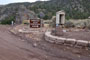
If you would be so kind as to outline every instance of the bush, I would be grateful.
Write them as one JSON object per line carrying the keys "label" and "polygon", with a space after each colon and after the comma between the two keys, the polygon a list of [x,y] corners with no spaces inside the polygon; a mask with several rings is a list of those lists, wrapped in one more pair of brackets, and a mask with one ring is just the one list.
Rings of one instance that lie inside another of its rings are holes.
{"label": "bush", "polygon": [[69,25],[70,24],[71,27],[74,23],[74,25],[77,29],[78,28],[84,28],[82,29],[86,28],[90,29],[90,20],[86,19],[84,20],[74,20],[68,21],[68,24],[65,25]]}
{"label": "bush", "polygon": [[12,16],[10,17],[5,19],[1,21],[1,24],[11,24],[12,21],[16,22],[15,21],[15,20],[14,16]]}
{"label": "bush", "polygon": [[86,27],[89,29],[90,29],[90,24]]}
{"label": "bush", "polygon": [[54,15],[51,20],[52,20],[51,25],[52,27],[56,27],[56,17]]}
{"label": "bush", "polygon": [[75,27],[74,23],[70,21],[68,21],[65,23],[65,27],[68,28]]}
{"label": "bush", "polygon": [[86,23],[86,28],[90,29],[90,20],[87,20]]}
{"label": "bush", "polygon": [[23,20],[22,24],[24,24],[28,25],[29,23],[29,21],[27,20]]}
{"label": "bush", "polygon": [[76,22],[75,27],[80,28],[85,28],[86,27],[86,23],[82,21],[77,23]]}

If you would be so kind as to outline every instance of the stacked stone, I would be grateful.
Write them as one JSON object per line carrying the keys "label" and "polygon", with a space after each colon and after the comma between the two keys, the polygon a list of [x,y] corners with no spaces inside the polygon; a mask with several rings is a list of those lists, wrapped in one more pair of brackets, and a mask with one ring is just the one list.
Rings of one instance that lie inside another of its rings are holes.
{"label": "stacked stone", "polygon": [[58,36],[63,36],[64,35],[62,27],[59,26],[55,28],[55,35]]}
{"label": "stacked stone", "polygon": [[72,39],[68,38],[64,38],[56,36],[51,35],[51,32],[46,32],[45,35],[45,40],[51,43],[59,44],[70,45],[68,46],[73,46],[77,47],[75,46],[80,47],[90,47],[90,41],[80,40]]}

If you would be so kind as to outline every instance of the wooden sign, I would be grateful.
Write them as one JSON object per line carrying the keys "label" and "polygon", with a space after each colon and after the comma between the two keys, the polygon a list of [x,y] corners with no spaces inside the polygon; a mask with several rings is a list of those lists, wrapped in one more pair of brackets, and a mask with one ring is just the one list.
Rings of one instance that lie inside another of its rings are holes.
{"label": "wooden sign", "polygon": [[41,26],[41,20],[39,19],[30,19],[30,28],[40,28]]}

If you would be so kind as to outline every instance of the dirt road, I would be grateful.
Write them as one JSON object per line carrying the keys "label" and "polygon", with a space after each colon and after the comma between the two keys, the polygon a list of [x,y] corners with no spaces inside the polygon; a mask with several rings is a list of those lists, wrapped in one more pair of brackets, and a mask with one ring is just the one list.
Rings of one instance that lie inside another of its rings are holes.
{"label": "dirt road", "polygon": [[89,51],[87,50],[74,49],[69,47],[61,46],[57,46],[56,48],[56,45],[53,45],[46,42],[43,42],[43,41],[39,43],[41,45],[37,47],[33,47],[32,44],[29,43],[23,39],[21,39],[21,38],[14,35],[10,32],[9,31],[10,26],[2,26],[1,24],[0,29],[0,60],[90,60],[90,54],[89,56],[90,52],[90,49]]}

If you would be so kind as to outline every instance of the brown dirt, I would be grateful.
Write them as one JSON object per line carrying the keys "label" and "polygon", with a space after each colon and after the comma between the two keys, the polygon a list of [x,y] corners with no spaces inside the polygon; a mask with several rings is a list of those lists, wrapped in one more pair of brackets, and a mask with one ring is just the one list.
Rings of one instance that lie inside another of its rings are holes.
{"label": "brown dirt", "polygon": [[65,35],[60,37],[68,38],[72,38],[78,40],[83,40],[90,41],[90,31],[86,31],[84,30],[82,31],[73,31],[64,33],[64,34]]}
{"label": "brown dirt", "polygon": [[[29,38],[25,38],[24,34],[23,36],[22,34],[22,38],[14,35],[10,32],[9,33],[9,29],[7,29],[12,27],[8,26],[4,26],[0,25],[0,60],[90,60],[90,50],[88,48],[84,49],[80,49],[72,47],[71,47],[60,45],[51,44],[45,41],[43,37],[41,41],[35,41]],[[32,45],[35,43],[38,45],[36,47]]]}

